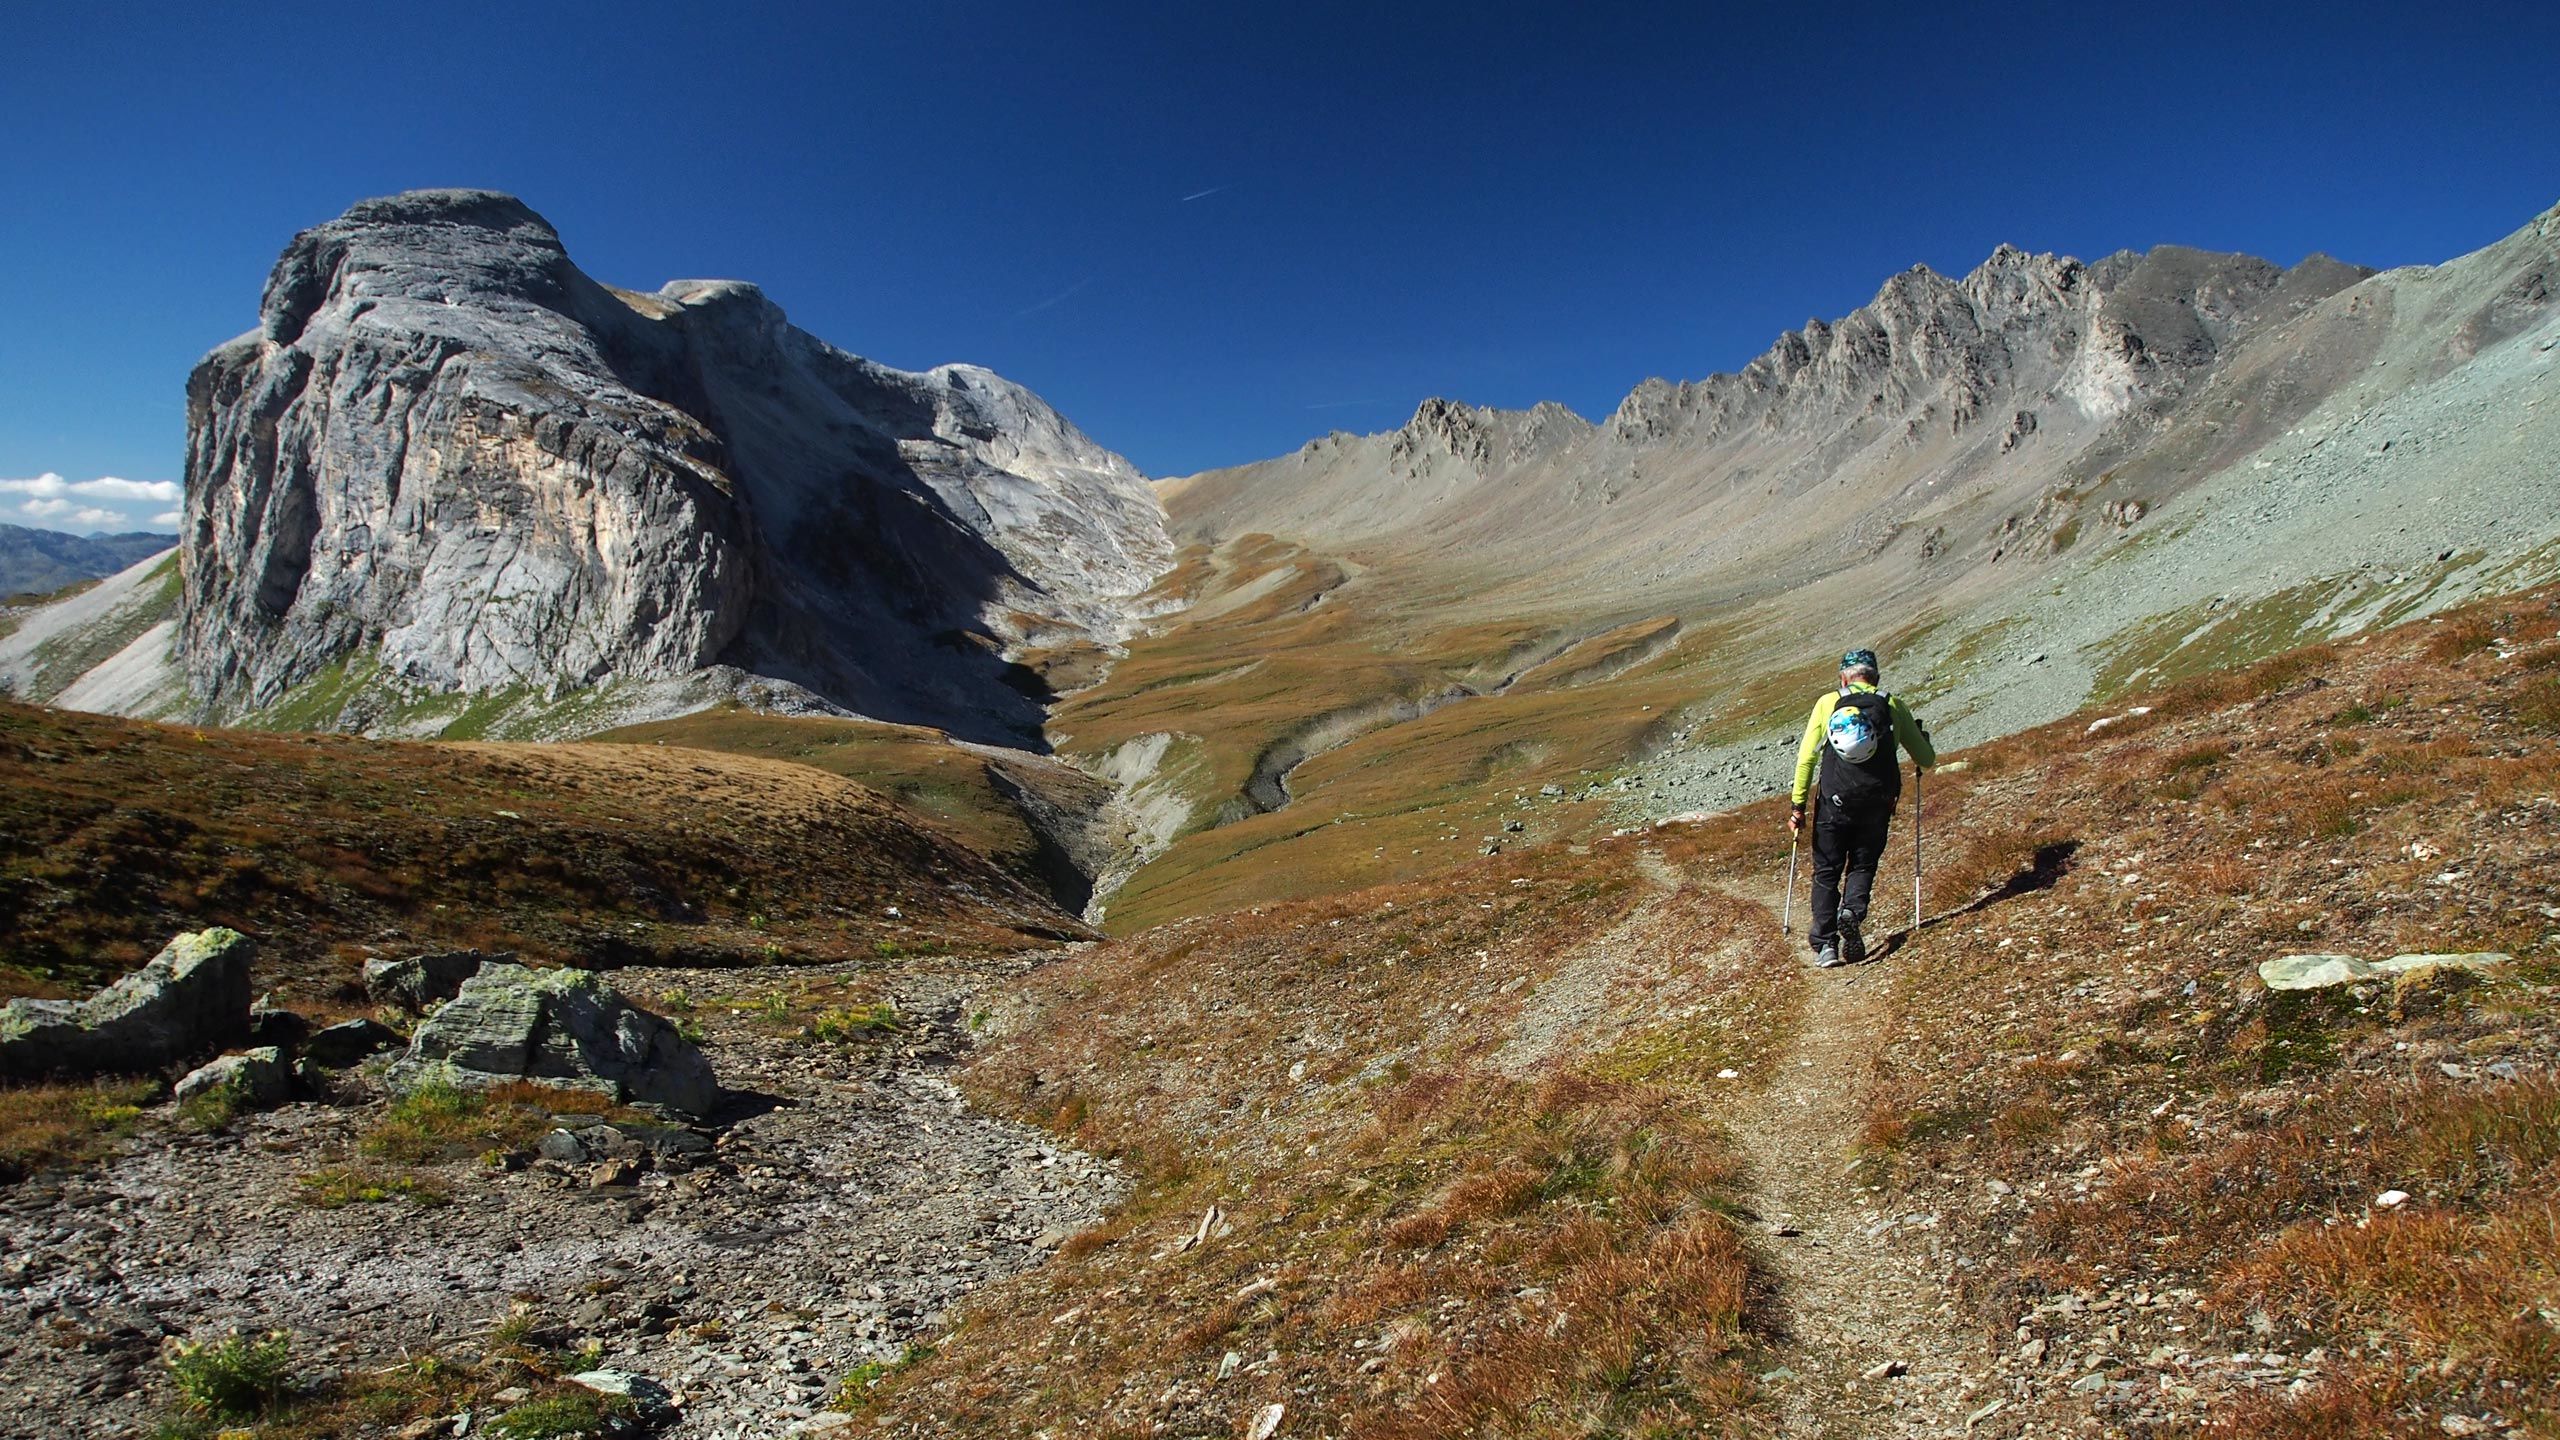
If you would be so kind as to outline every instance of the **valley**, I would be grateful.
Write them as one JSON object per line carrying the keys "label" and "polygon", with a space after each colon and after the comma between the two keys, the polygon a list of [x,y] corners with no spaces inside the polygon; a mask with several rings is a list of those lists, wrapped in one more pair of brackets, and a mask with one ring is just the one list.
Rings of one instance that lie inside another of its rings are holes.
{"label": "valley", "polygon": [[[1262,463],[1151,482],[1028,390],[974,365],[899,371],[817,340],[744,281],[602,285],[521,200],[457,189],[367,200],[286,245],[247,333],[206,355],[191,378],[184,540],[0,617],[0,1045],[0,1300],[1,1434],[898,1436],[2538,1436],[2559,1427],[2559,1188],[2560,853],[2560,209],[2467,256],[2384,271],[2165,247],[2084,261],[2002,247],[1961,278],[1915,267],[1730,374],[1637,386],[1607,418],[1426,400],[1397,431],[1330,435]],[[1803,715],[1849,645],[1871,645],[1944,754],[1883,860],[1871,963],[1811,968],[1782,816]],[[177,936],[250,957],[194,1050],[91,1074],[22,1058],[171,975]],[[650,1066],[718,1080],[685,1105],[641,1096]]]}

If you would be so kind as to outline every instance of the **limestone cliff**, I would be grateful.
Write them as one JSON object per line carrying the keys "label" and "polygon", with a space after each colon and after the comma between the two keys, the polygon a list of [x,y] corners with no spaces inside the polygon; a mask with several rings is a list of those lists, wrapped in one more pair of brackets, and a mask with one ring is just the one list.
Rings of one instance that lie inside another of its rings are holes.
{"label": "limestone cliff", "polygon": [[603,287],[574,266],[553,227],[517,199],[483,191],[421,191],[364,203],[292,240],[267,282],[257,330],[211,352],[190,377],[180,656],[195,699],[215,716],[259,709],[334,666],[354,667],[415,692],[571,692],[612,682],[676,680],[720,665],[787,683],[828,706],[1015,743],[1037,733],[1043,685],[1013,659],[1025,639],[1110,645],[1125,634],[1125,603],[1169,563],[1162,515],[1143,477],[1023,388],[972,366],[909,374],[857,358],[801,332],[752,284],[684,280],[645,295]]}

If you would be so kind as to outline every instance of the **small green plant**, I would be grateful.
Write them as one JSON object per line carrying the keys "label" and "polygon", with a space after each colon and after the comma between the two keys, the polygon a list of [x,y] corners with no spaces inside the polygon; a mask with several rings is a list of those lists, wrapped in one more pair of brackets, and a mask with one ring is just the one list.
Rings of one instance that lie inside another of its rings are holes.
{"label": "small green plant", "polygon": [[236,1333],[217,1341],[176,1344],[166,1361],[173,1382],[189,1410],[220,1419],[250,1419],[273,1411],[292,1390],[290,1335],[280,1330],[254,1340]]}
{"label": "small green plant", "polygon": [[337,1209],[352,1205],[404,1200],[421,1208],[449,1204],[451,1195],[439,1184],[420,1177],[348,1166],[329,1168],[300,1177],[300,1198],[304,1204],[323,1209]]}
{"label": "small green plant", "polygon": [[968,1022],[968,1027],[973,1033],[983,1030],[992,1017],[989,1009],[982,1008],[972,1013]]}
{"label": "small green plant", "polygon": [[876,956],[886,959],[902,958],[908,954],[907,949],[898,942],[886,939],[874,942],[873,949]]}
{"label": "small green plant", "polygon": [[181,1118],[189,1127],[206,1132],[226,1131],[246,1108],[243,1094],[237,1086],[225,1084],[212,1087],[181,1102],[177,1108]]}
{"label": "small green plant", "polygon": [[763,1018],[771,1022],[780,1023],[788,1021],[792,1013],[789,997],[779,990],[766,992],[758,1004],[759,1011]]}
{"label": "small green plant", "polygon": [[920,1362],[933,1353],[932,1346],[920,1343],[911,1343],[893,1360],[871,1360],[856,1366],[841,1380],[828,1403],[839,1412],[858,1415],[870,1405],[874,1390],[883,1380]]}
{"label": "small green plant", "polygon": [[660,993],[659,1002],[662,1009],[677,1014],[688,1014],[696,1008],[696,1002],[688,988],[683,986],[673,986]]}
{"label": "small green plant", "polygon": [[866,1035],[898,1031],[902,1025],[902,1018],[893,1004],[884,1001],[849,1007],[830,1007],[815,1017],[808,1028],[808,1034],[815,1039],[841,1043]]}

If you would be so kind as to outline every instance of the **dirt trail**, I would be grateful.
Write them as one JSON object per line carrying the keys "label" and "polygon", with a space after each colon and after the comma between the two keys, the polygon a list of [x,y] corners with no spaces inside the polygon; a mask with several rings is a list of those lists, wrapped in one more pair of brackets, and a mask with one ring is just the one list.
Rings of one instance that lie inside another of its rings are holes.
{"label": "dirt trail", "polygon": [[[1897,1229],[1934,1227],[1936,1216],[1899,1214],[1857,1183],[1852,1149],[1863,1123],[1868,1062],[1883,1031],[1888,960],[1809,973],[1803,1025],[1766,1088],[1735,1118],[1733,1134],[1752,1166],[1752,1205],[1764,1224],[1762,1249],[1779,1283],[1778,1298],[1790,1343],[1779,1383],[1786,1435],[1808,1437],[1948,1436],[1966,1433],[1969,1418],[1996,1397],[1980,1387],[1990,1367],[1983,1345],[1955,1322],[1947,1291],[1892,1235]],[[1776,912],[1779,895],[1736,895]],[[1899,1363],[1902,1372],[1868,1378],[1877,1366]],[[1803,964],[1800,936],[1789,941]]]}

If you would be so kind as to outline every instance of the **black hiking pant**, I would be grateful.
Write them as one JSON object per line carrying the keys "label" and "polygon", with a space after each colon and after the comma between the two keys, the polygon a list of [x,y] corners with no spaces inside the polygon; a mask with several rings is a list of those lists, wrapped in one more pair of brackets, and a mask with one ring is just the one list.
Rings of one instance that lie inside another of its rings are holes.
{"label": "black hiking pant", "polygon": [[1862,928],[1869,905],[1875,874],[1886,844],[1894,807],[1891,798],[1859,807],[1832,795],[1820,798],[1813,820],[1813,860],[1811,945],[1816,952],[1836,944],[1840,921]]}

